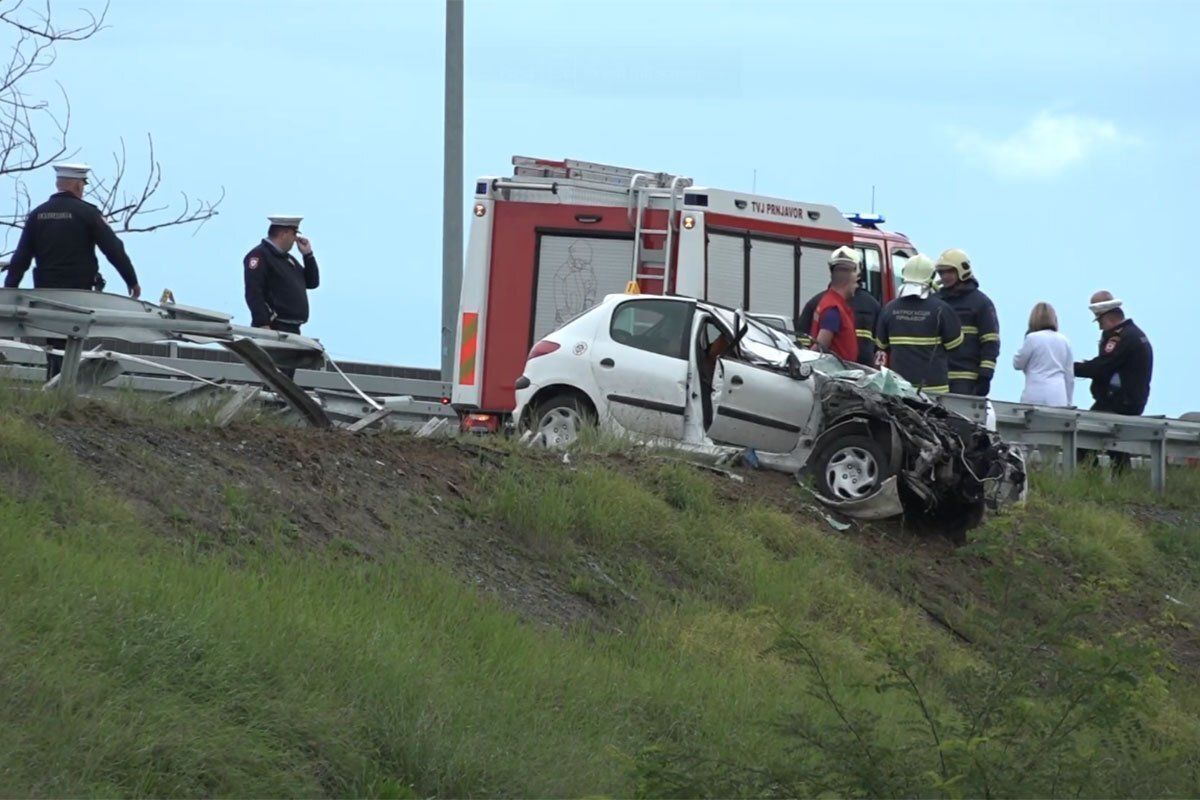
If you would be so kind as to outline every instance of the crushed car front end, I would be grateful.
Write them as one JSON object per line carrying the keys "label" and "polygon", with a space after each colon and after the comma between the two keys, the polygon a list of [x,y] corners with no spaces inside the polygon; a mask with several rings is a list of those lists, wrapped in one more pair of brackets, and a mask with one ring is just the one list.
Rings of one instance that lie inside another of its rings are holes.
{"label": "crushed car front end", "polygon": [[981,521],[985,512],[1024,500],[1027,489],[1027,476],[1022,452],[982,426],[945,408],[901,383],[881,392],[882,373],[856,371],[838,375],[823,375],[818,394],[823,418],[822,431],[812,451],[817,455],[850,436],[871,439],[884,459],[879,469],[887,471],[883,484],[872,496],[847,500],[830,492],[828,482],[816,481],[825,502],[851,516],[878,518],[891,509],[930,523],[956,540]]}

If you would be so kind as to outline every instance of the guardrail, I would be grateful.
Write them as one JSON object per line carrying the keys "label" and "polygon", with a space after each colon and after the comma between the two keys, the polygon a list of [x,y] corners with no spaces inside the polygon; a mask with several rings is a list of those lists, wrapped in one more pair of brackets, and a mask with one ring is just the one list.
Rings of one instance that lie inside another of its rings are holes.
{"label": "guardrail", "polygon": [[[155,393],[189,403],[201,394],[237,392],[237,402],[243,403],[254,394],[253,387],[265,387],[312,424],[328,425],[337,419],[349,426],[366,420],[406,426],[423,424],[431,417],[453,415],[446,401],[450,387],[427,370],[371,364],[354,364],[345,372],[327,357],[320,343],[306,337],[234,325],[226,313],[175,305],[158,305],[121,296],[86,291],[1,289],[0,294],[0,336],[66,340],[64,361],[58,384],[66,390],[101,393],[124,389]],[[14,341],[0,341],[0,375],[32,381],[44,381],[46,353],[41,346]],[[278,370],[279,365],[296,368],[294,382]]]}
{"label": "guardrail", "polygon": [[[1007,441],[1031,446],[1044,445],[1058,448],[1061,452],[1061,463],[1064,473],[1070,475],[1077,469],[1078,451],[1120,452],[1148,460],[1151,485],[1159,494],[1165,491],[1167,465],[1170,460],[1200,459],[1200,422],[1156,416],[1128,416],[1070,408],[1048,407],[992,400],[997,432]],[[987,419],[987,401],[982,398],[946,394],[939,400],[948,408],[982,423]]]}

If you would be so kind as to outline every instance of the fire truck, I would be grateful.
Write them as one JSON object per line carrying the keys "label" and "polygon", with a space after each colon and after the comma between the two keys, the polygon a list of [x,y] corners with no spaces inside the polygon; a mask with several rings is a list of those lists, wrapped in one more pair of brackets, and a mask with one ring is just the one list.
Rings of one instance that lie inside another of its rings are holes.
{"label": "fire truck", "polygon": [[686,177],[573,160],[558,161],[515,156],[512,177],[481,177],[476,183],[458,315],[452,401],[465,430],[495,431],[515,407],[514,386],[534,342],[613,293],[678,294],[794,323],[806,301],[828,285],[828,257],[835,248],[849,244],[861,251],[866,288],[884,303],[893,298],[901,264],[917,251],[905,236],[880,228],[883,218],[873,215],[844,215],[832,206],[699,186]]}

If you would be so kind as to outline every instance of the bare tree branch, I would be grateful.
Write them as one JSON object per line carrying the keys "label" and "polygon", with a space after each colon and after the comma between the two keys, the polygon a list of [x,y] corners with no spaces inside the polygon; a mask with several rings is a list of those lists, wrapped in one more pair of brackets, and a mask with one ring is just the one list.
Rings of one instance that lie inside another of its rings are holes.
{"label": "bare tree branch", "polygon": [[[8,57],[0,56],[0,185],[9,184],[0,193],[10,198],[11,206],[0,209],[0,255],[8,254],[10,237],[22,228],[31,205],[27,177],[58,161],[72,157],[76,152],[70,145],[71,106],[66,90],[59,84],[60,97],[54,100],[30,96],[30,79],[54,66],[59,45],[84,42],[104,30],[109,8],[107,1],[97,13],[83,7],[73,21],[61,22],[54,12],[53,0],[0,0],[0,48],[7,38]],[[225,194],[223,188],[216,200],[198,200],[181,191],[182,208],[157,199],[164,177],[151,135],[147,134],[147,166],[144,180],[131,182],[128,178],[128,154],[123,137],[113,156],[113,172],[106,176],[94,175],[88,195],[117,232],[142,233],[175,226],[196,225],[198,229],[216,214]]]}

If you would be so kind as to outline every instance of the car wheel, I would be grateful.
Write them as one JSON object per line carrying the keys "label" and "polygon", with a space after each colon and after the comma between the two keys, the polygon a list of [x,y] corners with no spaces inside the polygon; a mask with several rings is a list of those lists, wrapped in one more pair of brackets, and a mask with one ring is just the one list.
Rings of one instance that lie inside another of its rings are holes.
{"label": "car wheel", "polygon": [[530,429],[542,438],[546,446],[552,448],[560,448],[569,446],[575,443],[585,429],[595,425],[595,416],[578,396],[570,394],[558,394],[538,403],[532,413],[529,422]]}
{"label": "car wheel", "polygon": [[887,476],[889,462],[880,446],[871,437],[852,435],[838,438],[823,446],[814,458],[811,469],[816,488],[824,496],[836,501],[847,502],[865,499],[878,490]]}

